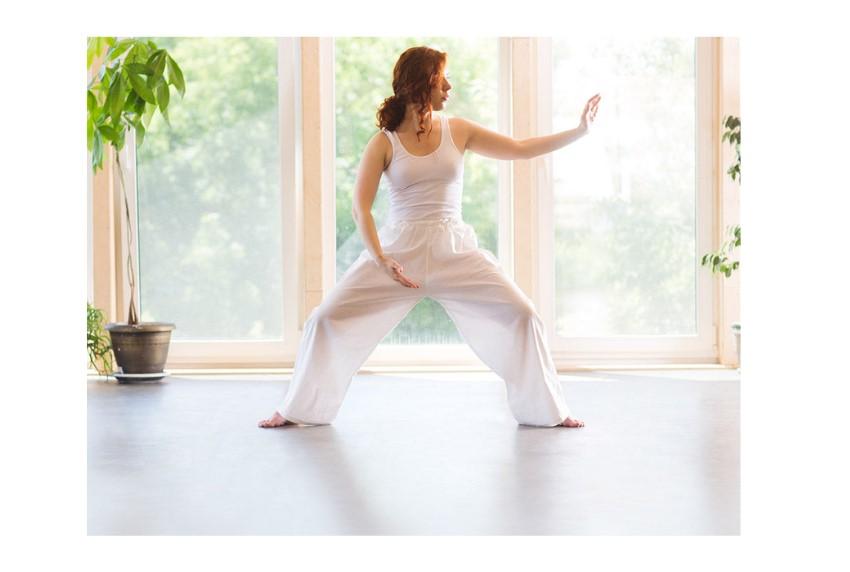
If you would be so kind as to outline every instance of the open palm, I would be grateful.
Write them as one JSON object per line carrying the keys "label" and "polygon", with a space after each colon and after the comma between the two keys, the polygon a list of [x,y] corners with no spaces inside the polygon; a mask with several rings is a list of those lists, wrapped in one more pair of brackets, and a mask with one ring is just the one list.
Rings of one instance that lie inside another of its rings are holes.
{"label": "open palm", "polygon": [[594,124],[596,114],[598,110],[599,101],[601,100],[601,95],[597,93],[588,100],[583,110],[580,123],[580,127],[587,130]]}

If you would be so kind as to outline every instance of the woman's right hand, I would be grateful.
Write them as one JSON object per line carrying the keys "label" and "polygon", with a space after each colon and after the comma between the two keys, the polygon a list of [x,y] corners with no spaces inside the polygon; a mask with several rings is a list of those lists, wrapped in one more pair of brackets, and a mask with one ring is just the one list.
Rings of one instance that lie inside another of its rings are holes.
{"label": "woman's right hand", "polygon": [[418,288],[421,286],[403,274],[403,268],[401,264],[390,256],[384,256],[379,259],[380,266],[395,280],[404,286],[414,288]]}

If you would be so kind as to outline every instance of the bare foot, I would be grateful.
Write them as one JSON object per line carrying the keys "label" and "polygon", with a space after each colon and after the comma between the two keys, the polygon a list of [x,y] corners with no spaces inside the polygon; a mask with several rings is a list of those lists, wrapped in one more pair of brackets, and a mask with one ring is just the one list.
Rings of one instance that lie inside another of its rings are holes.
{"label": "bare foot", "polygon": [[274,415],[267,419],[262,420],[258,423],[258,427],[267,428],[279,427],[285,425],[294,425],[295,423],[284,418],[276,411],[275,411]]}
{"label": "bare foot", "polygon": [[581,427],[585,425],[583,421],[571,418],[572,417],[568,417],[560,424],[563,426],[572,428]]}

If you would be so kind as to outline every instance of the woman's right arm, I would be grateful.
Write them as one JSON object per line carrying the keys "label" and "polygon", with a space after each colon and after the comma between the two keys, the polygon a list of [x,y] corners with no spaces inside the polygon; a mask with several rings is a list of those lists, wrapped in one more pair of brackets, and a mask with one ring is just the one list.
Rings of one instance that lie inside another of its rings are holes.
{"label": "woman's right arm", "polygon": [[397,261],[383,253],[375,223],[371,211],[384,168],[384,159],[387,149],[390,143],[382,133],[378,132],[369,140],[360,163],[355,183],[352,210],[352,215],[362,235],[366,248],[391,277],[403,285],[409,287],[419,287],[419,285],[403,274],[403,268]]}
{"label": "woman's right arm", "polygon": [[365,246],[376,260],[382,260],[383,254],[371,210],[383,170],[384,154],[379,137],[385,137],[379,133],[368,142],[361,160],[355,182],[352,210],[352,215],[363,237]]}

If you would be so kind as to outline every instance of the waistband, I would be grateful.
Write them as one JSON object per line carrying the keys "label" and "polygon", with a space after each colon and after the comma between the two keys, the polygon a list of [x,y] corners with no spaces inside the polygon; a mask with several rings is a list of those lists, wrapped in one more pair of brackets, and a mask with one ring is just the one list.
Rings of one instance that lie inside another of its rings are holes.
{"label": "waistband", "polygon": [[451,216],[449,217],[445,217],[430,219],[411,219],[391,220],[387,222],[387,225],[392,227],[396,226],[419,225],[457,224],[466,224],[460,216]]}

